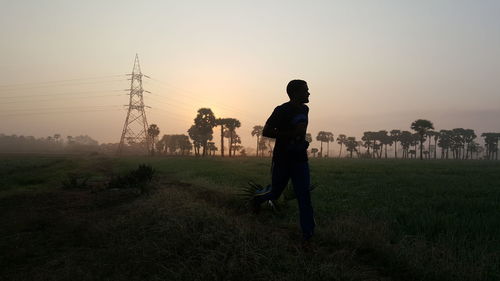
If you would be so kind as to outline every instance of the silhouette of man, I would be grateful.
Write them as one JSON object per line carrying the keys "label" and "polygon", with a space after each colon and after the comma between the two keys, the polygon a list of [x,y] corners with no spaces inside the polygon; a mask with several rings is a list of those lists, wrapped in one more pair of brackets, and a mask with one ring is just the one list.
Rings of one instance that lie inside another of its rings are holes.
{"label": "silhouette of man", "polygon": [[269,200],[274,201],[278,199],[287,185],[290,178],[298,201],[300,216],[300,223],[304,240],[307,241],[313,236],[315,225],[311,200],[310,195],[310,177],[307,153],[307,149],[309,145],[305,138],[308,122],[308,116],[309,108],[304,104],[309,102],[309,91],[307,83],[302,80],[293,80],[288,83],[286,90],[289,97],[290,101],[276,107],[271,115],[266,122],[262,134],[263,136],[276,139],[275,145],[273,150],[272,167],[272,181],[271,186],[263,190],[257,192],[254,198],[254,211],[258,212],[260,204]]}

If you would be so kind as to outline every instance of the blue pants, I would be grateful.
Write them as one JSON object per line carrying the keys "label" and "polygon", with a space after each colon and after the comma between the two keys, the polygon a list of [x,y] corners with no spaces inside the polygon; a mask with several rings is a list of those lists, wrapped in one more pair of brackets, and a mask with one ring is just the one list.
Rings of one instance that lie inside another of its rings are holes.
{"label": "blue pants", "polygon": [[290,178],[291,178],[294,190],[298,203],[300,215],[300,223],[304,239],[308,239],[311,238],[314,232],[315,224],[310,194],[310,175],[308,162],[294,162],[296,161],[284,162],[279,161],[277,162],[273,162],[272,167],[272,188],[271,192],[260,197],[261,202],[264,202],[268,200],[276,200],[279,198],[286,187]]}

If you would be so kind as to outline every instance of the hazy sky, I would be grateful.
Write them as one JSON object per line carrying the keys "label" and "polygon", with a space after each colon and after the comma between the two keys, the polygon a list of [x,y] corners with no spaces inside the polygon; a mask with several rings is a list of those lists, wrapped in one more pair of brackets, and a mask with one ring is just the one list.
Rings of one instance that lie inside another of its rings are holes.
{"label": "hazy sky", "polygon": [[500,1],[439,1],[234,1],[2,1],[0,13],[0,133],[46,136],[58,133],[65,135],[87,134],[102,142],[118,142],[126,113],[122,107],[129,102],[125,90],[130,86],[125,74],[131,72],[135,53],[139,54],[143,72],[156,80],[145,80],[144,87],[154,94],[144,96],[146,104],[152,107],[147,113],[149,123],[157,123],[163,134],[186,133],[199,107],[211,107],[217,117],[236,117],[244,124],[239,130],[245,146],[255,146],[250,134],[253,125],[263,124],[275,106],[287,100],[285,86],[290,79],[299,78],[308,80],[310,89],[310,132],[315,136],[319,130],[358,136],[364,131],[386,129],[408,129],[414,119],[425,118],[434,122],[436,129],[471,128],[478,132],[500,130]]}

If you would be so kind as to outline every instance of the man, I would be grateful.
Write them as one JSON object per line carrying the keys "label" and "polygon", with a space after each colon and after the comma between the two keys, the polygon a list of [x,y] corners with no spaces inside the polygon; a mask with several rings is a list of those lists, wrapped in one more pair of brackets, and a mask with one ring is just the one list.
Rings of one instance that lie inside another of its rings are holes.
{"label": "man", "polygon": [[307,154],[307,149],[309,144],[305,139],[308,121],[308,114],[309,108],[304,104],[309,102],[308,96],[310,95],[307,83],[302,80],[293,80],[288,83],[286,90],[289,97],[290,101],[283,104],[275,108],[273,112],[266,122],[263,131],[263,136],[276,139],[273,152],[272,167],[272,183],[270,188],[258,191],[253,199],[254,207],[256,212],[261,204],[269,200],[274,201],[278,199],[287,185],[290,178],[298,201],[300,215],[300,223],[303,235],[304,241],[309,241],[314,232],[315,225],[309,187],[310,187],[310,178]]}

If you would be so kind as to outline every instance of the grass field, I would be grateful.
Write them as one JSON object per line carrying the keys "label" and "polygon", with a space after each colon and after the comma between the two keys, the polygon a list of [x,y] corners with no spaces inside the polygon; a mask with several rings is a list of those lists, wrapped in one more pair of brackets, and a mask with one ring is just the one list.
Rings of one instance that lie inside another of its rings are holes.
{"label": "grass field", "polygon": [[[500,163],[485,161],[440,161],[353,159],[314,159],[310,161],[312,180],[318,187],[312,193],[318,227],[312,251],[304,252],[301,248],[296,202],[284,203],[276,213],[267,208],[257,216],[250,214],[238,194],[250,179],[263,184],[269,181],[270,159],[242,158],[229,159],[211,158],[108,158],[100,156],[79,157],[22,155],[18,156],[1,156],[0,169],[0,280],[500,280]],[[109,177],[137,168],[140,163],[148,163],[157,171],[148,192],[142,194],[134,189],[105,189]],[[69,173],[89,176],[88,184],[79,188],[63,188],[62,183]]]}

